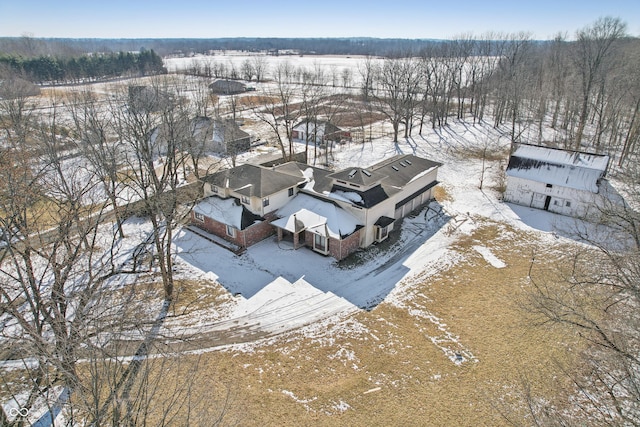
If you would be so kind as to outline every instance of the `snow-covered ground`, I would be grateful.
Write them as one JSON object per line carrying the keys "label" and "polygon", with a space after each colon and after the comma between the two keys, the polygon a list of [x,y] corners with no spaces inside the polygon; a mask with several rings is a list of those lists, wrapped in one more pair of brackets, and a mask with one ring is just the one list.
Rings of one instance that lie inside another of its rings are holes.
{"label": "snow-covered ground", "polygon": [[[229,298],[228,307],[216,309],[227,314],[214,320],[190,319],[189,327],[200,334],[242,325],[245,331],[260,331],[269,336],[315,324],[328,318],[348,316],[360,310],[370,309],[384,301],[400,305],[410,292],[412,282],[450,266],[458,261],[460,254],[449,249],[452,242],[462,234],[470,233],[486,219],[505,223],[520,229],[530,230],[535,229],[555,240],[558,225],[569,230],[572,219],[541,211],[502,203],[496,189],[504,162],[487,162],[484,173],[483,190],[479,188],[482,172],[482,160],[469,155],[468,149],[490,139],[496,149],[506,149],[510,142],[491,126],[460,123],[439,132],[434,131],[396,143],[383,139],[364,144],[354,143],[343,145],[334,152],[336,169],[354,166],[365,167],[396,154],[408,153],[442,162],[438,178],[448,197],[443,203],[433,202],[417,216],[404,219],[398,239],[384,248],[373,246],[365,251],[359,262],[349,265],[339,264],[332,258],[322,256],[306,248],[294,250],[290,243],[266,239],[238,256],[186,230],[179,232],[175,240],[181,274],[187,277],[198,277],[221,283],[236,298]],[[504,268],[509,261],[499,259],[486,246],[474,246],[475,250],[494,268]],[[456,350],[442,347],[444,352],[456,363]],[[238,342],[244,342],[241,330],[236,337]],[[473,355],[467,353],[464,358],[473,360]],[[180,329],[188,326],[181,320]]]}

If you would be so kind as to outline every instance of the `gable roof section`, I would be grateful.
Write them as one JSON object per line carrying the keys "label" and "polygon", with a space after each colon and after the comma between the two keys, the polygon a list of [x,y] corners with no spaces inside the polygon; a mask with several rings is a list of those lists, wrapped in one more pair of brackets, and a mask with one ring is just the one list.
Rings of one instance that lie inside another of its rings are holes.
{"label": "gable roof section", "polygon": [[383,186],[377,185],[370,188],[365,191],[356,191],[353,189],[347,188],[343,186],[334,185],[330,192],[324,192],[325,195],[333,199],[346,201],[366,208],[370,208],[389,198],[387,191]]}
{"label": "gable roof section", "polygon": [[608,166],[609,156],[522,144],[514,144],[506,172],[507,176],[517,177],[523,179],[597,193],[599,180],[605,176]]}
{"label": "gable roof section", "polygon": [[251,164],[245,164],[236,167],[205,176],[202,180],[213,185],[223,188],[228,188],[242,195],[253,197],[266,197],[297,185],[305,181],[301,178],[278,172],[274,170]]}
{"label": "gable roof section", "polygon": [[243,206],[238,204],[236,199],[230,198],[224,199],[214,196],[212,196],[204,199],[194,206],[194,211],[220,223],[232,226],[238,229],[243,230],[258,221],[264,219],[250,212]]}
{"label": "gable roof section", "polygon": [[338,239],[348,236],[361,227],[362,223],[354,216],[333,203],[316,198],[306,194],[299,194],[286,205],[278,210],[277,215],[281,218],[272,222],[273,225],[292,232],[298,232],[304,229],[314,233],[323,235]]}

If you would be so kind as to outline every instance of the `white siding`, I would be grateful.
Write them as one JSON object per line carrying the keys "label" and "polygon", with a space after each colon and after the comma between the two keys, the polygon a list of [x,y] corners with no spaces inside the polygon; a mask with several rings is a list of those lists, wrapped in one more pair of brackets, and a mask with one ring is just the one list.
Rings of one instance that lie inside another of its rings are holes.
{"label": "white siding", "polygon": [[547,184],[516,177],[510,176],[507,179],[507,184],[504,196],[505,201],[525,206],[540,209],[544,209],[546,205],[548,210],[552,212],[570,216],[582,216],[586,214],[590,207],[599,196],[587,190],[579,190],[571,188],[554,185],[547,187]]}

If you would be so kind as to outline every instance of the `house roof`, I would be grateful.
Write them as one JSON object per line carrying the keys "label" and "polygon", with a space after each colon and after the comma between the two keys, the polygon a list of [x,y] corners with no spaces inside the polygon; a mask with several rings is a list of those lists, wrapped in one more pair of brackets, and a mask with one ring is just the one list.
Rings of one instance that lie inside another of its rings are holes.
{"label": "house roof", "polygon": [[194,206],[193,210],[196,212],[223,224],[230,225],[238,229],[242,230],[258,221],[262,220],[262,218],[251,213],[243,206],[238,204],[236,199],[230,198],[224,199],[214,196],[212,196],[204,199]]}
{"label": "house roof", "polygon": [[351,167],[328,175],[329,178],[346,182],[348,184],[353,184],[364,187],[367,187],[376,183],[385,178],[384,174],[376,172],[370,168],[366,169],[358,167]]}
{"label": "house roof", "polygon": [[351,234],[363,225],[360,221],[351,214],[333,203],[316,198],[306,194],[299,194],[286,205],[277,211],[277,214],[280,218],[271,223],[275,226],[293,232],[298,232],[304,230],[338,239],[347,236]]}
{"label": "house roof", "polygon": [[400,188],[417,179],[436,168],[442,166],[442,163],[437,162],[412,155],[398,155],[375,164],[368,168],[374,172],[385,175],[383,182],[383,186],[388,186]]}
{"label": "house roof", "polygon": [[365,191],[356,191],[343,186],[335,185],[327,192],[322,193],[333,199],[346,201],[366,208],[370,208],[389,198],[388,190],[383,186],[377,185],[370,188]]}
{"label": "house roof", "polygon": [[567,187],[579,190],[586,190],[597,194],[599,180],[605,176],[608,167],[609,159],[608,155],[603,155],[521,144],[514,144],[507,168],[506,175],[554,185]]}
{"label": "house roof", "polygon": [[213,127],[212,140],[216,142],[228,143],[250,137],[250,135],[239,127],[237,123],[232,119],[226,119],[218,118],[213,121]]}
{"label": "house roof", "polygon": [[202,180],[213,185],[223,188],[228,188],[235,192],[245,196],[266,197],[297,185],[304,182],[304,178],[278,172],[274,170],[251,164],[245,164],[236,167],[205,176]]}
{"label": "house roof", "polygon": [[274,167],[276,171],[305,179],[304,189],[318,193],[322,193],[326,191],[330,191],[334,181],[329,176],[333,172],[326,169],[315,167],[304,163],[296,162],[288,162]]}

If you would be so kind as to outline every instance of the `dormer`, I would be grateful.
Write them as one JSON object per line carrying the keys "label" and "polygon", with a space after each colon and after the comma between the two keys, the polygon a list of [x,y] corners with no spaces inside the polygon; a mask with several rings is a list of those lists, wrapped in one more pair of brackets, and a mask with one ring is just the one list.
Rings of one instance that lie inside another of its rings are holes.
{"label": "dormer", "polygon": [[387,176],[381,173],[357,167],[352,167],[329,175],[326,177],[332,179],[334,186],[343,187],[346,191],[365,192],[381,184],[381,181]]}

